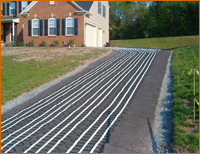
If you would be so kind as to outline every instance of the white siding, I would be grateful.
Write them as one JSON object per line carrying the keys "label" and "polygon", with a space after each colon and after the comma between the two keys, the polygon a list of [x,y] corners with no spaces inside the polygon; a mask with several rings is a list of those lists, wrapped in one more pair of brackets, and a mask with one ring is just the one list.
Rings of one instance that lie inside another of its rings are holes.
{"label": "white siding", "polygon": [[98,29],[98,36],[97,37],[98,47],[103,47],[102,40],[102,30],[100,29]]}
{"label": "white siding", "polygon": [[[102,38],[100,41],[99,38],[97,38],[97,43],[95,44],[99,47],[102,40],[102,45],[100,46],[105,46],[107,41],[108,43],[109,41],[109,6],[108,1],[101,1],[101,14],[98,14],[98,1],[94,1],[94,3],[92,5],[90,10],[89,11],[92,15],[88,17],[85,17],[85,22],[90,24],[96,27],[97,31],[97,32],[96,36],[98,37],[98,29],[101,29],[102,34]],[[103,4],[106,8],[106,17],[103,17]],[[85,36],[85,40],[87,39],[86,37],[88,36]],[[100,31],[99,32],[100,34]]]}

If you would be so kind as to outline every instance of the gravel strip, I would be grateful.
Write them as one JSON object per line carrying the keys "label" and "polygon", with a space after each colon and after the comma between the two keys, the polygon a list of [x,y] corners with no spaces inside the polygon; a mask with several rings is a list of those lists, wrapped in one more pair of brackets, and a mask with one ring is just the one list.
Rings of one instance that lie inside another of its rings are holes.
{"label": "gravel strip", "polygon": [[155,115],[156,115],[155,124],[154,135],[153,135],[155,142],[152,142],[152,147],[151,152],[156,153],[169,153],[171,152],[171,148],[172,128],[172,119],[173,121],[172,112],[172,108],[173,104],[172,101],[173,97],[172,92],[172,85],[173,81],[172,76],[172,68],[171,70],[172,64],[172,56],[170,56],[168,60],[168,63],[166,71],[162,85],[157,107]]}

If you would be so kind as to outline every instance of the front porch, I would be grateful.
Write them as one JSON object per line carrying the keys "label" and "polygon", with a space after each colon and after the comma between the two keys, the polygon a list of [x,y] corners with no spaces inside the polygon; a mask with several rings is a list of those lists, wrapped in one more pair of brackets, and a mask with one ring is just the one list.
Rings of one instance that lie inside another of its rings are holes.
{"label": "front porch", "polygon": [[19,22],[19,18],[15,17],[1,17],[1,44],[2,46],[10,44],[13,44],[16,40],[17,42],[17,25]]}

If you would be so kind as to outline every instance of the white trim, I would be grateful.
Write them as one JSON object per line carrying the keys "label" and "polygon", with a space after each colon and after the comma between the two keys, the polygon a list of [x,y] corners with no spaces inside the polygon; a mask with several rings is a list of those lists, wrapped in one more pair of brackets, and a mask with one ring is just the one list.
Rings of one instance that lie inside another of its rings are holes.
{"label": "white trim", "polygon": [[[31,20],[31,26],[32,24],[31,31],[31,36],[40,36],[40,20],[37,18],[35,18]],[[38,20],[39,22],[39,34],[37,35],[33,35],[33,20]]]}
{"label": "white trim", "polygon": [[38,1],[33,1],[19,14],[21,15],[28,12]]}
{"label": "white trim", "polygon": [[[68,36],[74,36],[75,29],[74,18],[72,17],[67,17],[65,20],[65,35]],[[67,19],[73,19],[73,34],[67,34]]]}
{"label": "white trim", "polygon": [[85,14],[91,16],[93,15],[87,11],[76,11],[77,14]]}
{"label": "white trim", "polygon": [[12,23],[10,23],[9,31],[10,37],[10,43],[11,41],[11,31]]}
{"label": "white trim", "polygon": [[49,5],[55,5],[56,2],[54,1],[49,1]]}
{"label": "white trim", "polygon": [[12,23],[12,34],[13,32],[12,37],[14,43],[15,41],[15,25],[13,21]]}
{"label": "white trim", "polygon": [[82,11],[85,11],[83,8],[78,5],[73,1],[68,1],[70,2],[75,6]]}
{"label": "white trim", "polygon": [[51,19],[55,19],[56,23],[56,28],[55,26],[56,30],[56,34],[57,32],[57,19],[55,18],[49,18],[48,21],[48,36],[57,36],[55,35],[50,35],[49,32],[50,34],[49,29],[49,20]]}
{"label": "white trim", "polygon": [[89,21],[86,19],[85,23],[90,25],[94,27],[96,27],[102,29],[102,26],[96,24],[90,21]]}

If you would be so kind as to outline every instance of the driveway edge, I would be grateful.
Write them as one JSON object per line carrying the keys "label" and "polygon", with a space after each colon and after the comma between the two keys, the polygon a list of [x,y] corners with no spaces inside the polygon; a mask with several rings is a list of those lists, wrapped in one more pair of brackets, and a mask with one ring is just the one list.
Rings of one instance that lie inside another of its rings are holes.
{"label": "driveway edge", "polygon": [[171,152],[171,148],[172,128],[172,123],[173,119],[172,112],[173,103],[172,101],[173,97],[172,90],[173,86],[172,69],[172,53],[168,59],[168,62],[165,75],[163,80],[158,101],[155,114],[155,120],[154,124],[155,128],[153,131],[155,142],[153,143],[152,141],[152,147],[151,152],[156,153],[169,153]]}

